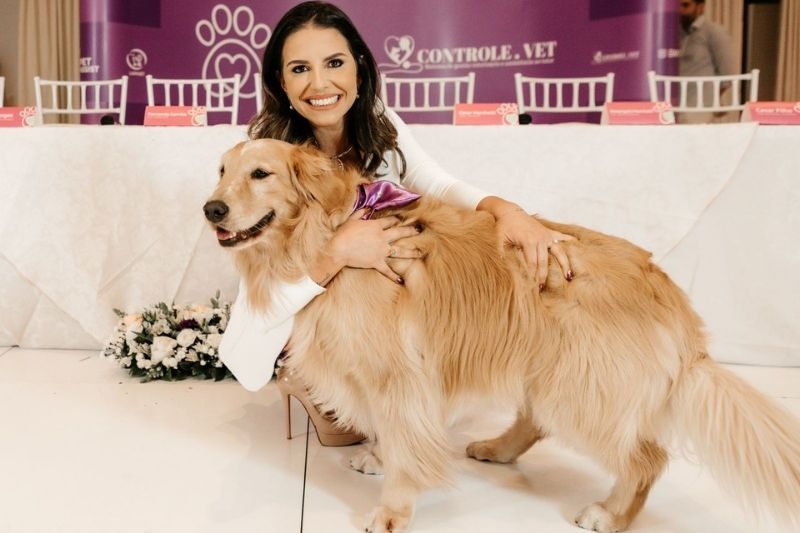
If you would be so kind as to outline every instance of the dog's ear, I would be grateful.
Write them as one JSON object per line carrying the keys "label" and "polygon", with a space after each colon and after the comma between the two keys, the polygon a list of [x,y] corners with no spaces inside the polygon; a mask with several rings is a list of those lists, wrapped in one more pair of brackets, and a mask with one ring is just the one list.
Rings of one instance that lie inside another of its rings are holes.
{"label": "dog's ear", "polygon": [[329,211],[337,206],[343,184],[334,171],[334,166],[330,159],[314,147],[306,144],[293,147],[290,164],[290,172],[293,185],[306,202],[316,202],[322,204],[325,209]]}

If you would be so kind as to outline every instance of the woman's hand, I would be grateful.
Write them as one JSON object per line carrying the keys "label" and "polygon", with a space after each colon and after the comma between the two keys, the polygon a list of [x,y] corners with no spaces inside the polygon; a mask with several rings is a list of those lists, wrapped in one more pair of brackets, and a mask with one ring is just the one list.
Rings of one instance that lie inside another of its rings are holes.
{"label": "woman's hand", "polygon": [[548,252],[552,253],[556,258],[567,280],[571,281],[573,276],[570,265],[568,256],[559,245],[560,241],[573,240],[572,236],[547,228],[517,205],[506,201],[495,198],[496,202],[488,209],[496,218],[498,230],[505,242],[521,248],[528,264],[536,273],[535,277],[540,289],[544,290],[548,269]]}
{"label": "woman's hand", "polygon": [[396,217],[389,217],[372,220],[360,220],[367,210],[362,209],[353,213],[337,231],[324,248],[312,269],[311,276],[318,284],[325,285],[345,266],[356,268],[373,268],[391,280],[401,284],[405,282],[401,276],[392,270],[386,260],[390,258],[397,259],[416,259],[420,257],[419,250],[395,242],[419,233],[414,227],[398,227],[400,220]]}

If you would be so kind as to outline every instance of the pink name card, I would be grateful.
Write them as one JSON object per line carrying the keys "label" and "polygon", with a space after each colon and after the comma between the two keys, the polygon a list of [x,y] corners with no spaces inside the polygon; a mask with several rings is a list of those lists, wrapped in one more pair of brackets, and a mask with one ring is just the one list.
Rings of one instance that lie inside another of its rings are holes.
{"label": "pink name card", "polygon": [[25,127],[37,125],[38,117],[36,107],[0,107],[0,127]]}
{"label": "pink name card", "polygon": [[453,116],[453,124],[458,125],[519,125],[519,115],[518,108],[516,103],[461,103],[455,105]]}
{"label": "pink name card", "polygon": [[144,126],[203,126],[207,125],[207,112],[205,106],[147,106],[145,111],[144,122]]}
{"label": "pink name card", "polygon": [[675,116],[671,106],[668,102],[606,102],[601,119],[601,124],[618,125],[664,125],[675,124]]}
{"label": "pink name card", "polygon": [[800,102],[779,102],[772,101],[768,102],[747,102],[741,118],[742,122],[756,122],[760,124],[775,125],[800,125]]}

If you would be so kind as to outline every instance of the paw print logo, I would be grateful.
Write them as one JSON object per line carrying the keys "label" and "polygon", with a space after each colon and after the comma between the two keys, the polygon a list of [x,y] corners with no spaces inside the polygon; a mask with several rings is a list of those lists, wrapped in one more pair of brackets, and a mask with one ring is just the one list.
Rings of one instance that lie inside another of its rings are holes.
{"label": "paw print logo", "polygon": [[18,112],[22,120],[23,125],[28,126],[33,126],[38,124],[38,120],[37,108],[32,106],[26,106]]}
{"label": "paw print logo", "polygon": [[209,20],[201,20],[196,24],[195,33],[199,42],[210,49],[207,54],[202,69],[202,79],[208,79],[233,77],[237,72],[241,77],[240,98],[255,98],[257,86],[253,77],[260,69],[260,55],[271,35],[271,27],[262,23],[256,23],[253,10],[247,6],[240,6],[233,11],[225,4],[217,4],[212,9]]}
{"label": "paw print logo", "polygon": [[513,125],[519,124],[519,116],[518,105],[515,103],[502,103],[496,108],[496,113],[502,116],[505,123]]}

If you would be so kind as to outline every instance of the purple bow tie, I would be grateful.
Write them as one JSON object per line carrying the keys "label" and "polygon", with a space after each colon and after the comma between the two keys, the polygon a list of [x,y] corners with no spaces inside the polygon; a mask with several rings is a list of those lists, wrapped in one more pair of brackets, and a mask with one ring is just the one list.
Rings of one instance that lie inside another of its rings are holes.
{"label": "purple bow tie", "polygon": [[381,180],[358,185],[358,194],[356,202],[353,209],[354,212],[362,208],[367,208],[370,210],[361,218],[364,220],[370,219],[375,212],[383,209],[404,206],[422,197],[421,195],[408,191],[386,180]]}

